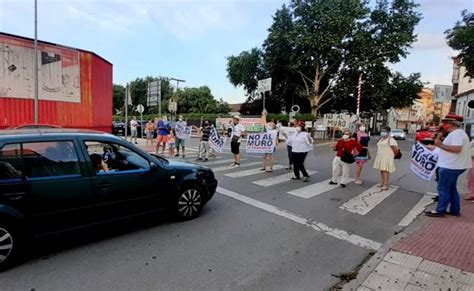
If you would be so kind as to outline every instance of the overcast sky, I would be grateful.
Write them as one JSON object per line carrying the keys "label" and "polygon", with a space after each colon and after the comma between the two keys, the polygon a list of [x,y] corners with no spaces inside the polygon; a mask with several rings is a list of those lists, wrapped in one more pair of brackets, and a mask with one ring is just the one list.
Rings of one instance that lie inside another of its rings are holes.
{"label": "overcast sky", "polygon": [[[38,39],[92,51],[102,56],[114,65],[114,83],[123,84],[132,79],[148,75],[173,77],[186,80],[185,86],[195,86],[208,85],[215,96],[231,103],[242,102],[245,98],[243,90],[230,84],[226,76],[226,57],[254,47],[260,47],[265,38],[275,12],[283,4],[289,2],[278,0],[133,0],[38,0],[39,8]],[[428,88],[436,84],[450,84],[452,63],[450,58],[454,53],[446,44],[443,32],[460,19],[460,13],[464,8],[474,12],[474,0],[421,0],[419,10],[423,14],[423,18],[416,30],[418,37],[409,57],[393,67],[406,75],[413,72],[421,72],[423,81],[429,82]],[[34,0],[0,0],[0,31],[30,37],[34,37]]]}

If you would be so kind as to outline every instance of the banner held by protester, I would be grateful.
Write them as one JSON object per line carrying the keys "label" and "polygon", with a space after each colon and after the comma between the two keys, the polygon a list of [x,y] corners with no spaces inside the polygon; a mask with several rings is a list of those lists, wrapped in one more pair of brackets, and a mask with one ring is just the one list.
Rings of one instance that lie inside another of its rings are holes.
{"label": "banner held by protester", "polygon": [[430,181],[437,167],[438,157],[437,153],[429,149],[422,144],[418,142],[412,146],[412,158],[410,166],[411,171],[415,173],[419,177],[424,180]]}
{"label": "banner held by protester", "polygon": [[191,126],[187,127],[178,127],[178,125],[175,129],[176,133],[176,137],[180,139],[190,139],[192,131],[192,127]]}
{"label": "banner held by protester", "polygon": [[213,127],[211,131],[211,134],[209,138],[209,144],[212,149],[218,152],[222,152],[223,149],[225,145],[226,141],[218,135],[216,128]]}
{"label": "banner held by protester", "polygon": [[277,138],[276,132],[272,133],[266,133],[252,133],[247,135],[246,152],[249,153],[255,153],[260,154],[273,153],[275,149],[276,143],[276,136]]}

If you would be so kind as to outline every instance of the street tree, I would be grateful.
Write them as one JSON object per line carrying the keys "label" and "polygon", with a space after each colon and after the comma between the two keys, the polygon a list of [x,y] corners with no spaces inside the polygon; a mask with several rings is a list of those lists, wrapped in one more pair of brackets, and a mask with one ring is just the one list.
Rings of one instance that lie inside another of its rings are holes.
{"label": "street tree", "polygon": [[228,104],[222,101],[218,102],[214,97],[211,92],[210,88],[207,86],[203,86],[199,87],[186,87],[179,90],[175,95],[177,99],[178,105],[178,113],[227,113],[231,110]]}
{"label": "street tree", "polygon": [[474,78],[474,14],[465,10],[461,12],[462,20],[457,22],[453,28],[448,30],[445,32],[448,42],[449,46],[455,50],[460,51],[459,56],[461,60],[461,64],[466,67],[467,75]]}
{"label": "street tree", "polygon": [[[363,73],[366,86],[371,79],[381,81],[373,84],[380,88],[371,92],[382,91],[386,92],[397,75],[386,68],[388,64],[397,62],[408,54],[409,47],[416,39],[414,29],[420,19],[420,15],[415,10],[417,6],[410,0],[379,0],[373,8],[366,0],[292,0],[289,7],[284,6],[276,12],[273,23],[269,30],[269,34],[263,45],[262,50],[253,49],[254,55],[247,52],[228,59],[228,79],[235,85],[243,85],[249,97],[253,97],[252,92],[256,87],[256,80],[261,76],[272,76],[272,88],[278,96],[282,96],[286,108],[298,102],[303,98],[309,103],[312,114],[316,116],[319,110],[326,104],[333,104],[336,98],[345,99],[337,94],[343,93],[347,96],[356,92],[358,76]],[[409,103],[413,100],[413,96],[404,96]],[[370,108],[389,106],[373,103],[378,106]],[[247,64],[249,66],[239,66],[234,63]],[[414,75],[405,79],[410,80],[419,75]],[[378,68],[380,73],[373,68]]]}
{"label": "street tree", "polygon": [[119,112],[123,111],[124,102],[125,96],[125,87],[122,85],[117,84],[113,84],[113,105],[114,115],[118,110]]}

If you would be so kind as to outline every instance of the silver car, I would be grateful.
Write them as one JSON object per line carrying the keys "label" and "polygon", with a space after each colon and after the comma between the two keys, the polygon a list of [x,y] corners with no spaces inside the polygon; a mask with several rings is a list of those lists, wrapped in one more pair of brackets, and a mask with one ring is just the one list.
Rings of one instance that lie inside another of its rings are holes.
{"label": "silver car", "polygon": [[393,129],[390,134],[392,138],[393,138],[397,140],[405,140],[406,138],[406,134],[404,130],[400,129]]}

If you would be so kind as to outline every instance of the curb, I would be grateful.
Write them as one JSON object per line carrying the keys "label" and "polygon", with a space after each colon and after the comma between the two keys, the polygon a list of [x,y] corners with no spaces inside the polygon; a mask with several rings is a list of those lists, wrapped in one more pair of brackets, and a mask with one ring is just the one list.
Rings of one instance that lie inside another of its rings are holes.
{"label": "curb", "polygon": [[360,287],[370,274],[372,274],[378,265],[382,262],[386,255],[391,249],[392,246],[405,237],[416,231],[421,228],[426,226],[427,223],[431,222],[431,220],[422,219],[422,214],[420,214],[413,223],[408,226],[403,228],[395,229],[395,234],[389,238],[375,254],[359,269],[357,277],[353,280],[343,285],[341,290],[352,291],[356,290]]}

